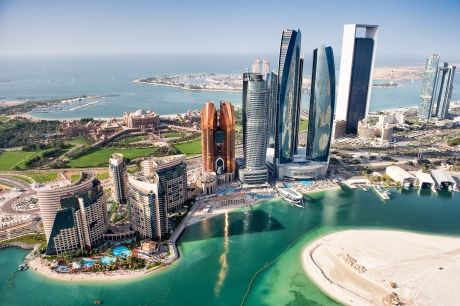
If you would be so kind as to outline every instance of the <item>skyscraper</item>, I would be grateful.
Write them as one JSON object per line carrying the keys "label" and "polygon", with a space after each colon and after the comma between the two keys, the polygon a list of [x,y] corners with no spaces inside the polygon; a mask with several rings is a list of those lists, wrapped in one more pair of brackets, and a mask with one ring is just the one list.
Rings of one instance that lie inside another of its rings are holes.
{"label": "skyscraper", "polygon": [[142,239],[148,238],[156,240],[162,240],[167,233],[168,229],[167,209],[166,204],[164,201],[164,191],[159,181],[158,175],[154,174],[151,176],[140,176],[128,175],[128,200],[131,224],[133,229],[138,232]]}
{"label": "skyscraper", "polygon": [[277,125],[278,119],[277,121],[278,113],[278,75],[274,72],[270,72],[267,76],[267,81],[266,79],[267,84],[269,109],[269,121],[268,144],[268,148],[275,148],[275,136],[277,129]]}
{"label": "skyscraper", "polygon": [[447,118],[449,110],[453,87],[453,83],[456,67],[448,64],[449,63],[444,63],[444,65],[438,69],[438,74],[437,81],[438,85],[436,91],[436,95],[433,97],[436,97],[436,107],[433,115],[438,118],[443,119]]}
{"label": "skyscraper", "polygon": [[294,155],[297,151],[298,135],[298,131],[300,116],[300,103],[302,80],[302,67],[300,50],[301,46],[301,34],[299,30],[285,30],[283,32],[280,47],[280,51],[278,75],[278,97],[276,106],[275,139],[275,164],[279,164],[291,162],[294,158]]}
{"label": "skyscraper", "polygon": [[[340,73],[337,104],[336,119],[341,120],[346,122],[346,134],[356,134],[359,121],[367,117],[371,92],[372,79],[378,30],[378,25],[350,24],[346,24],[344,27]],[[357,37],[357,30],[365,28],[364,37]]]}
{"label": "skyscraper", "polygon": [[268,179],[268,173],[266,165],[266,150],[268,142],[269,110],[269,93],[267,89],[267,84],[263,74],[257,73],[243,73],[243,95],[242,99],[243,103],[242,115],[243,119],[243,139],[244,161],[244,168],[239,170],[239,178],[243,183],[254,184],[266,183]]}
{"label": "skyscraper", "polygon": [[203,171],[209,173],[215,172],[217,176],[219,183],[233,181],[235,166],[235,119],[234,108],[230,102],[221,101],[219,113],[212,102],[207,102],[202,109],[201,118],[202,144],[202,163]]}
{"label": "skyscraper", "polygon": [[114,153],[109,160],[109,174],[112,186],[113,197],[117,202],[121,204],[125,204],[127,196],[127,170],[125,161],[123,155],[118,153]]}
{"label": "skyscraper", "polygon": [[102,242],[103,236],[108,227],[108,219],[106,207],[106,200],[103,193],[103,189],[99,181],[92,174],[82,173],[82,177],[79,183],[54,189],[40,191],[37,193],[40,210],[47,242],[46,254],[58,254],[75,250],[91,249]]}
{"label": "skyscraper", "polygon": [[418,110],[418,118],[421,120],[428,120],[431,118],[436,85],[438,72],[439,55],[433,53],[426,61],[425,69],[422,86],[419,105]]}
{"label": "skyscraper", "polygon": [[329,153],[334,116],[335,102],[335,69],[333,51],[331,47],[322,46],[314,50],[313,57],[313,63],[311,83],[310,105],[308,127],[306,156],[308,160],[323,162],[327,162],[329,158]]}
{"label": "skyscraper", "polygon": [[181,209],[188,196],[187,177],[187,167],[186,156],[182,154],[183,155],[175,155],[163,157],[155,157],[146,159],[141,162],[141,165],[144,176],[149,176],[158,175],[159,181],[164,191],[164,202],[167,207],[167,212],[171,213]]}

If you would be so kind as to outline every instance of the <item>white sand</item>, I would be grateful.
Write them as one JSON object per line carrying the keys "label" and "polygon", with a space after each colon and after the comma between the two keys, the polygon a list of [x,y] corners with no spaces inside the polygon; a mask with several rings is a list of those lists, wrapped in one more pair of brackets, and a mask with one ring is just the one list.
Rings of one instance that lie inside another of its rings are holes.
{"label": "white sand", "polygon": [[[460,238],[419,234],[397,231],[375,230],[348,230],[331,234],[317,240],[305,248],[302,254],[303,268],[307,273],[324,292],[340,302],[351,305],[383,305],[382,297],[394,291],[405,305],[459,305],[460,293]],[[366,272],[360,273],[343,259],[347,254],[356,259],[357,264],[365,267]],[[398,288],[391,288],[390,282],[395,282]]]}

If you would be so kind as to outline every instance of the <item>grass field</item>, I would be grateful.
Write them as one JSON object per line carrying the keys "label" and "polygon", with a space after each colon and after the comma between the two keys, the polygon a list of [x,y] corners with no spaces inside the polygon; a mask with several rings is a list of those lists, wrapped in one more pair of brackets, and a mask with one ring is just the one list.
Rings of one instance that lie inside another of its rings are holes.
{"label": "grass field", "polygon": [[186,134],[178,132],[165,132],[167,133],[162,133],[161,136],[162,138],[166,138],[181,137]]}
{"label": "grass field", "polygon": [[307,131],[308,127],[308,120],[304,119],[301,119],[300,125],[299,129],[301,133],[302,132]]}
{"label": "grass field", "polygon": [[68,143],[72,145],[80,145],[87,144],[87,142],[85,138],[81,137],[76,137],[78,138],[74,138],[71,140],[65,141]]}
{"label": "grass field", "polygon": [[9,117],[5,115],[0,115],[0,121],[5,121],[9,120]]}
{"label": "grass field", "polygon": [[144,156],[149,156],[157,149],[149,147],[151,148],[102,148],[73,160],[70,161],[66,164],[71,167],[81,168],[90,167],[98,167],[108,165],[108,161],[111,155],[115,153],[119,153],[123,154],[125,158],[133,159],[138,158]]}
{"label": "grass field", "polygon": [[118,141],[125,144],[128,144],[136,142],[142,141],[144,140],[144,136],[140,136],[141,135],[137,136],[131,136],[127,137],[117,140]]}
{"label": "grass field", "polygon": [[107,171],[97,171],[96,178],[101,181],[106,179],[109,178],[109,172]]}
{"label": "grass field", "polygon": [[0,170],[13,170],[14,167],[17,166],[21,168],[25,167],[24,163],[28,160],[36,156],[40,156],[43,152],[43,150],[40,150],[32,152],[22,151],[7,151],[1,154],[0,155]]}
{"label": "grass field", "polygon": [[15,238],[5,241],[6,242],[20,242],[30,244],[40,244],[42,248],[47,246],[45,234],[29,234],[24,236],[16,238]]}
{"label": "grass field", "polygon": [[48,171],[46,172],[24,172],[23,174],[33,179],[38,183],[44,183],[56,180],[58,176],[58,172]]}
{"label": "grass field", "polygon": [[183,143],[175,144],[174,147],[175,147],[181,152],[179,153],[191,155],[192,154],[201,154],[201,139],[196,139],[198,140],[195,140]]}

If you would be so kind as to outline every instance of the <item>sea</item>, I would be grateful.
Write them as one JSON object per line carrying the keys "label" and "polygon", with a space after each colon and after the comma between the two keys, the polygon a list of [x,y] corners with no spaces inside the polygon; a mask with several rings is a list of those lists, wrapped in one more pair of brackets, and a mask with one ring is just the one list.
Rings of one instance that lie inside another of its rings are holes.
{"label": "sea", "polygon": [[340,305],[321,291],[304,272],[301,261],[302,251],[307,244],[322,236],[335,231],[350,229],[394,229],[415,232],[446,235],[460,237],[460,194],[445,192],[433,194],[416,190],[392,190],[392,199],[384,203],[373,191],[353,190],[337,190],[311,194],[306,197],[306,208],[302,209],[292,206],[281,200],[267,200],[256,206],[248,212],[241,210],[214,217],[188,227],[178,241],[180,259],[167,268],[138,279],[115,282],[64,282],[47,279],[33,271],[17,272],[17,266],[22,263],[27,252],[21,249],[11,248],[0,250],[0,305],[92,305],[97,298],[105,305],[220,305],[238,306],[243,305]]}
{"label": "sea", "polygon": [[[53,99],[64,99],[79,96],[102,96],[100,98],[80,103],[62,110],[43,113],[32,113],[34,117],[46,119],[72,119],[88,117],[97,118],[107,118],[122,117],[124,112],[131,112],[140,109],[150,109],[160,114],[175,114],[201,108],[206,101],[215,101],[227,100],[237,105],[241,104],[242,96],[240,92],[191,91],[178,88],[136,83],[131,81],[139,78],[169,74],[206,73],[243,74],[251,64],[255,57],[251,55],[212,55],[206,56],[188,55],[133,55],[101,56],[82,56],[0,57],[0,103],[7,101],[39,101]],[[375,111],[414,106],[418,104],[421,85],[421,80],[398,82],[399,86],[390,88],[372,88],[370,110]],[[376,66],[425,65],[424,58],[416,58],[401,60],[377,58]],[[457,73],[454,83],[452,101],[460,101],[460,77]],[[306,59],[304,78],[311,78],[311,59]],[[309,96],[305,93],[302,98],[302,108],[309,109]],[[275,71],[277,64],[275,57],[269,59]],[[338,82],[338,70],[336,76]]]}

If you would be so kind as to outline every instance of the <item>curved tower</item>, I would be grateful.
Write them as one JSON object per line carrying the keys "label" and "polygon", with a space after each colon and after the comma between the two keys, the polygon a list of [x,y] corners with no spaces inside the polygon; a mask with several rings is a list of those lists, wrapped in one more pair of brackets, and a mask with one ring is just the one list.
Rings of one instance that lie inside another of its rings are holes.
{"label": "curved tower", "polygon": [[127,172],[126,163],[122,154],[118,153],[114,153],[109,160],[109,174],[111,181],[114,198],[118,203],[122,204],[126,204],[127,192]]}
{"label": "curved tower", "polygon": [[217,129],[217,112],[215,107],[212,102],[206,102],[202,109],[201,113],[201,117],[202,149],[202,166],[204,172],[214,172],[214,162],[215,158],[214,145],[214,134]]}
{"label": "curved tower", "polygon": [[282,163],[292,162],[297,149],[298,135],[298,131],[300,116],[300,94],[302,82],[302,70],[300,49],[301,47],[301,34],[299,30],[284,30],[282,36],[280,50],[278,77],[278,99],[276,115],[277,120],[276,124],[275,139],[275,158],[277,164]]}
{"label": "curved tower", "polygon": [[[224,135],[221,154],[220,154],[224,160],[225,164],[225,168],[224,169],[225,173],[234,173],[235,169],[235,119],[234,108],[230,102],[222,101],[221,100],[220,105],[219,125]],[[234,178],[230,178],[231,181]]]}
{"label": "curved tower", "polygon": [[306,158],[310,160],[322,162],[327,162],[329,158],[329,152],[332,134],[332,130],[334,117],[335,101],[335,70],[333,52],[332,48],[323,46],[314,50],[313,57],[313,63],[311,83],[311,90],[307,141]]}

